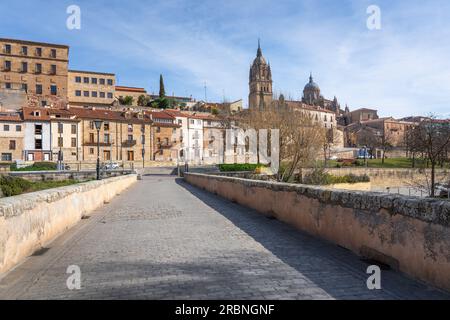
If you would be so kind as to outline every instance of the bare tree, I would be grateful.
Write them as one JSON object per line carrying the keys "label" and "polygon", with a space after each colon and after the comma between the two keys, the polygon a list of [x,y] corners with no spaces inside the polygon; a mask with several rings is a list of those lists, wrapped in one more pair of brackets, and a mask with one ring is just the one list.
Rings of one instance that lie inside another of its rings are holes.
{"label": "bare tree", "polygon": [[248,127],[256,129],[279,129],[280,163],[280,171],[277,178],[281,181],[293,181],[296,172],[299,172],[299,177],[302,177],[302,169],[310,166],[316,161],[322,147],[326,132],[324,128],[312,117],[311,113],[300,108],[294,108],[290,107],[282,100],[278,100],[265,107],[263,110],[256,109],[250,110],[242,117],[241,123]]}
{"label": "bare tree", "polygon": [[436,172],[436,167],[440,161],[444,162],[447,156],[450,143],[450,124],[448,121],[436,120],[434,116],[431,116],[430,119],[422,121],[418,126],[414,127],[410,133],[410,137],[413,151],[422,152],[431,166],[430,196],[435,198]]}

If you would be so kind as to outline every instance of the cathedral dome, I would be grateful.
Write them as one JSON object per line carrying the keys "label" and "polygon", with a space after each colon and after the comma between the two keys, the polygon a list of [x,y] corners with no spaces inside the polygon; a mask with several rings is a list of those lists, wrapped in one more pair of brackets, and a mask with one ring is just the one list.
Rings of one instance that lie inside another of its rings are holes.
{"label": "cathedral dome", "polygon": [[317,91],[315,90],[320,91],[320,87],[313,81],[312,73],[310,76],[309,83],[307,83],[304,89],[307,91]]}

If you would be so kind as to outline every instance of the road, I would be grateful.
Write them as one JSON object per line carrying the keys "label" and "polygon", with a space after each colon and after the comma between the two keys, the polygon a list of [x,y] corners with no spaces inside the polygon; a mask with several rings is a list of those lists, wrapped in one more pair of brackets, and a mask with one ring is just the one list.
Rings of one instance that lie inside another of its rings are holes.
{"label": "road", "polygon": [[[167,175],[149,175],[144,178],[60,237],[43,250],[32,256],[0,280],[0,299],[7,299],[450,299],[449,295],[392,270],[382,270],[381,279],[382,290],[369,290],[366,285],[368,264],[346,249],[310,236],[276,220],[266,218],[253,211],[186,184],[181,179]],[[79,266],[81,274],[81,289],[69,290],[66,283],[70,274],[66,273],[69,266]]]}

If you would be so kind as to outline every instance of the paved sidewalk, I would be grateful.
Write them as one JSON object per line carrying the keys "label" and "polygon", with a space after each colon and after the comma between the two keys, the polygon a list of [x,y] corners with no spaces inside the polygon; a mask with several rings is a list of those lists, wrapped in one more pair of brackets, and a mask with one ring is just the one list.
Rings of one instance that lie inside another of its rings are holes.
{"label": "paved sidewalk", "polygon": [[[33,256],[0,280],[0,299],[7,299],[443,299],[450,299],[450,295],[429,287],[392,270],[382,271],[382,290],[370,291],[366,286],[368,264],[359,260],[357,256],[340,247],[312,237],[276,220],[270,220],[250,210],[188,185],[176,177],[159,175],[147,176],[108,204],[49,245],[49,250],[39,255]],[[67,290],[66,281],[69,276],[66,272],[69,265],[78,265],[81,270],[81,290]]]}

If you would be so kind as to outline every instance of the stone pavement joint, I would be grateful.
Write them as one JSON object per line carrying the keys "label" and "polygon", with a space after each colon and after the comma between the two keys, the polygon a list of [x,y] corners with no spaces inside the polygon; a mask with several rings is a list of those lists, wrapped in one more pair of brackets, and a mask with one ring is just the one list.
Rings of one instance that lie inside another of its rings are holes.
{"label": "stone pavement joint", "polygon": [[[0,280],[0,299],[7,299],[449,299],[450,295],[392,270],[382,271],[381,278],[382,290],[369,290],[366,285],[368,264],[349,251],[306,234],[278,221],[268,219],[253,211],[186,184],[183,180],[173,176],[149,175],[87,218],[49,245],[50,250],[41,256],[32,256]],[[81,271],[81,290],[68,290],[66,283],[69,276],[66,272],[69,265],[78,265]]]}

